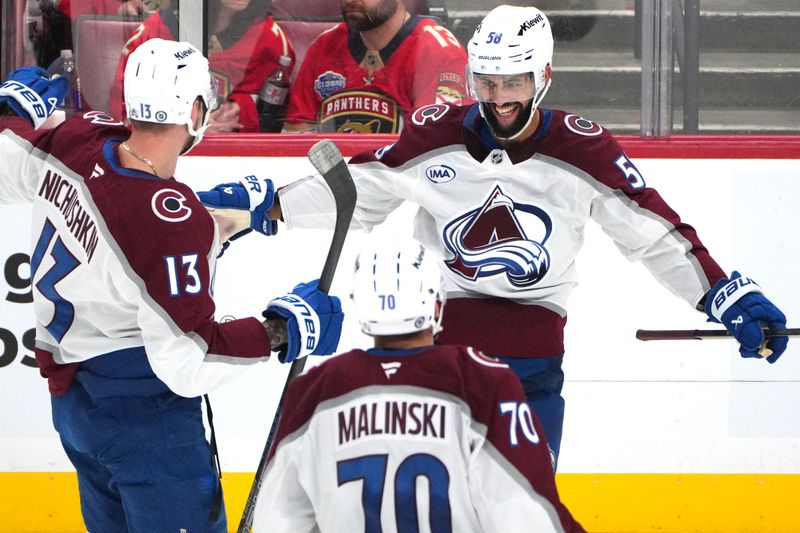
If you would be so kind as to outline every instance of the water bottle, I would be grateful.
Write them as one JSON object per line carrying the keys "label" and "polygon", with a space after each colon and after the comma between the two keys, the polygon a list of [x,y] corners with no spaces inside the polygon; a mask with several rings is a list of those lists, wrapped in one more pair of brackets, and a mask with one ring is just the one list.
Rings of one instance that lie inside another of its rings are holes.
{"label": "water bottle", "polygon": [[276,133],[281,131],[285,117],[285,107],[290,81],[290,68],[292,61],[291,56],[285,55],[280,58],[278,67],[273,74],[266,79],[258,96],[257,107],[259,118],[261,132]]}
{"label": "water bottle", "polygon": [[65,75],[69,81],[69,90],[67,95],[64,100],[64,108],[66,116],[68,117],[77,112],[81,111],[82,107],[80,87],[80,81],[74,59],[73,53],[71,49],[65,49],[60,52],[62,63],[61,67]]}

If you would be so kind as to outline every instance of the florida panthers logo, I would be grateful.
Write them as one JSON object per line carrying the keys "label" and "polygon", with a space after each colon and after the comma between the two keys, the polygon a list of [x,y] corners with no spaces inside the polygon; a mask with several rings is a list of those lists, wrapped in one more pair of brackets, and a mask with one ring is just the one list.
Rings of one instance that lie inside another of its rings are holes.
{"label": "florida panthers logo", "polygon": [[[445,245],[453,257],[445,262],[451,270],[469,280],[504,275],[514,287],[528,287],[541,280],[550,268],[550,256],[544,246],[552,231],[552,222],[549,216],[541,209],[532,205],[516,203],[501,190],[500,186],[495,186],[481,207],[459,216],[445,226],[443,236]],[[528,232],[537,234],[529,236]]]}

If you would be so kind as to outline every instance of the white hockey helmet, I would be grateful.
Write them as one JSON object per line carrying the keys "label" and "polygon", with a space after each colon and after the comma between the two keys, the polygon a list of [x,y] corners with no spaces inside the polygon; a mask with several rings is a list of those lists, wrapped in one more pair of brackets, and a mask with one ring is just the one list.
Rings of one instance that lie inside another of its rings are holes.
{"label": "white hockey helmet", "polygon": [[531,101],[530,113],[524,126],[518,132],[506,138],[512,139],[521,133],[530,123],[539,104],[549,88],[550,82],[546,74],[547,66],[552,65],[553,49],[554,45],[550,23],[544,13],[534,7],[500,5],[489,12],[479,24],[468,44],[468,58],[467,79],[469,94],[481,103],[481,113],[486,117],[484,103],[493,101],[478,90],[478,83],[481,75],[505,76],[531,73],[534,82],[530,92],[519,97]]}
{"label": "white hockey helmet", "polygon": [[[187,42],[170,41],[158,38],[154,38],[144,42],[129,55],[124,74],[124,94],[128,116],[133,120],[163,124],[187,124],[190,133],[194,138],[193,146],[199,143],[208,125],[209,115],[217,106],[218,101],[215,81],[209,73],[208,61],[197,48]],[[202,99],[206,109],[203,126],[195,130],[191,115],[193,104],[198,97]]]}
{"label": "white hockey helmet", "polygon": [[[432,327],[435,336],[441,329],[441,312],[445,299],[442,274],[436,257],[428,252],[422,244],[411,238],[394,238],[375,241],[363,248],[357,257],[355,264],[351,297],[362,332],[372,336],[412,334]],[[437,312],[437,301],[440,305]]]}

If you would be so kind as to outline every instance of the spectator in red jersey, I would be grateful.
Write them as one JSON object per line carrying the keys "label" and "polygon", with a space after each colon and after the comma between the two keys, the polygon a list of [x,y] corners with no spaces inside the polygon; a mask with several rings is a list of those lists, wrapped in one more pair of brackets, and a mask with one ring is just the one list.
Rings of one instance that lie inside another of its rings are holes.
{"label": "spectator in red jersey", "polygon": [[[208,52],[211,73],[218,82],[220,95],[223,101],[218,110],[212,114],[210,132],[256,132],[260,131],[255,99],[265,79],[277,69],[280,56],[287,55],[294,59],[294,50],[283,32],[270,16],[266,16],[267,4],[264,0],[213,0],[208,31],[209,35]],[[128,54],[142,43],[154,37],[174,40],[177,35],[178,22],[176,9],[160,9],[147,18],[125,45],[110,96],[110,112],[119,118],[127,116],[122,97],[122,80]]]}
{"label": "spectator in red jersey", "polygon": [[466,51],[452,34],[433,19],[412,15],[401,0],[341,0],[343,23],[320,35],[310,46],[290,91],[284,132],[312,131],[366,133],[398,133],[402,127],[403,117],[416,107],[436,103],[461,103],[466,91],[464,81]]}

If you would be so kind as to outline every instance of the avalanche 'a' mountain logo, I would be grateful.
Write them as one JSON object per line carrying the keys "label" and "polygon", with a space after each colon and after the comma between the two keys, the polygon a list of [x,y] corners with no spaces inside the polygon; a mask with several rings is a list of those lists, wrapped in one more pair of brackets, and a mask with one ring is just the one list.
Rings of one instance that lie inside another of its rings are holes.
{"label": "avalanche 'a' mountain logo", "polygon": [[505,275],[514,287],[525,287],[535,284],[544,277],[550,266],[550,256],[544,246],[552,231],[552,220],[542,209],[532,205],[517,203],[503,192],[498,184],[489,194],[482,206],[457,217],[445,226],[443,236],[445,245],[453,257],[445,262],[451,270],[470,280],[501,275]]}

